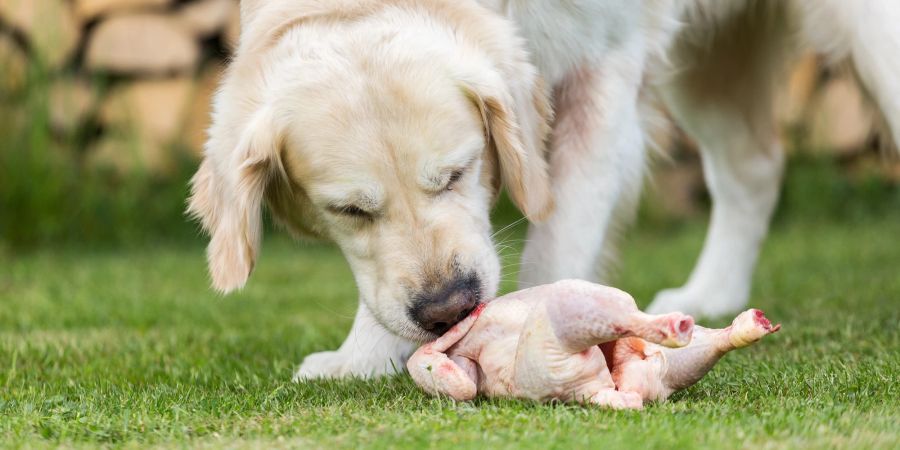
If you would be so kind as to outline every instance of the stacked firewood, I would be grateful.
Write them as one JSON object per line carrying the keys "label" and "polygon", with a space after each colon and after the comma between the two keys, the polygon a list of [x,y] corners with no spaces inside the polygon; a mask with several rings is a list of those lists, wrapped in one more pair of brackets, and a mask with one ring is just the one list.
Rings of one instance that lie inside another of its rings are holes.
{"label": "stacked firewood", "polygon": [[[55,130],[64,133],[90,123],[96,128],[85,149],[88,161],[126,171],[139,167],[151,171],[167,171],[180,156],[196,157],[201,150],[209,120],[210,100],[224,63],[239,34],[239,0],[0,0],[0,92],[14,90],[26,84],[35,66],[43,68],[49,81],[46,90],[50,124]],[[779,97],[778,108],[786,144],[815,151],[832,152],[842,159],[852,159],[877,145],[876,117],[849,72],[826,70],[818,59],[810,55],[799,62],[787,83],[787,92]],[[667,193],[690,190],[700,183],[700,173],[689,141],[679,139],[676,127],[664,127],[661,138],[655,139],[668,149],[678,146],[692,164],[664,165],[659,182]]]}
{"label": "stacked firewood", "polygon": [[[850,177],[880,177],[891,183],[900,183],[900,159],[891,140],[889,132],[878,114],[873,102],[862,90],[851,68],[847,65],[828,65],[820,58],[810,54],[798,60],[779,91],[775,104],[775,115],[781,130],[780,139],[789,154],[803,152],[809,154],[830,156],[836,159]],[[670,121],[653,131],[650,137],[662,151],[663,155],[654,166],[653,184],[648,191],[652,201],[671,214],[677,216],[690,216],[702,211],[702,199],[705,188],[699,154],[695,144]]]}
{"label": "stacked firewood", "polygon": [[93,164],[110,165],[120,170],[166,171],[179,159],[178,150],[196,158],[201,150],[209,120],[209,106],[223,63],[239,35],[239,6],[236,0],[0,0],[0,89],[8,92],[23,88],[29,77],[34,78],[34,67],[40,67],[45,76],[50,125],[58,132],[65,133],[91,123],[100,132],[88,143],[87,160]]}

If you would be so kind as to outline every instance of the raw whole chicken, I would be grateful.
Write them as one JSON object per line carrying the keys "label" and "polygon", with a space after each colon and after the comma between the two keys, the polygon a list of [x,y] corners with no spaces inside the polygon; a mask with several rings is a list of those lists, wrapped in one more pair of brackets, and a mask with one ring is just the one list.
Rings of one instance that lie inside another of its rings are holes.
{"label": "raw whole chicken", "polygon": [[726,352],[747,346],[780,329],[780,325],[772,325],[762,311],[751,309],[737,316],[728,328],[708,329],[695,325],[692,317],[679,313],[652,315],[641,312],[630,295],[617,289],[577,280],[565,280],[512,293],[482,305],[438,339],[419,348],[408,361],[407,366],[414,381],[428,393],[448,396],[461,401],[470,400],[478,395],[589,403],[614,408],[641,408],[646,401],[663,401],[676,391],[695,384]]}

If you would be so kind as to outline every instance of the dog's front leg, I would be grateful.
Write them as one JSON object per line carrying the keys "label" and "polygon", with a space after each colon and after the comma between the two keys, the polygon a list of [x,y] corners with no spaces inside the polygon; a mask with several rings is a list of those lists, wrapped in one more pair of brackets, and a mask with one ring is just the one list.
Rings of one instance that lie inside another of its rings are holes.
{"label": "dog's front leg", "polygon": [[550,169],[556,209],[544,223],[533,224],[528,231],[528,242],[523,253],[519,287],[527,287],[567,278],[578,278],[598,281],[602,276],[602,264],[611,249],[617,224],[631,216],[640,190],[645,154],[637,107],[637,98],[643,71],[642,57],[640,48],[622,48],[598,60],[575,68],[555,87],[555,106],[557,113],[550,149]]}
{"label": "dog's front leg", "polygon": [[416,346],[412,343],[389,332],[375,320],[365,304],[361,299],[354,322],[347,338],[338,350],[313,353],[305,357],[293,379],[295,381],[318,378],[332,378],[353,376],[367,378],[389,374],[402,371],[407,359]]}

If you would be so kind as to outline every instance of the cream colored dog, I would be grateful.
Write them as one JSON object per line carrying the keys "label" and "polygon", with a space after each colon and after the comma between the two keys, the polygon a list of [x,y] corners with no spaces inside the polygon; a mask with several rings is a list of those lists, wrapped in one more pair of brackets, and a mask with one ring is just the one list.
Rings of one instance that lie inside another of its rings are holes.
{"label": "cream colored dog", "polygon": [[467,314],[483,298],[492,298],[499,283],[499,263],[491,239],[490,208],[502,182],[525,215],[538,220],[552,209],[543,152],[550,111],[546,95],[510,23],[471,2],[409,1],[296,1],[244,2],[242,40],[215,99],[213,123],[203,163],[194,179],[190,209],[212,236],[207,255],[213,285],[224,293],[244,286],[257,257],[261,228],[261,206],[265,201],[278,221],[292,233],[334,240],[348,259],[360,291],[360,305],[353,330],[341,350],[308,356],[298,374],[305,376],[381,373],[402,365],[414,342],[436,337]]}
{"label": "cream colored dog", "polygon": [[497,291],[499,268],[487,213],[502,184],[532,223],[523,257],[520,283],[523,287],[567,278],[598,279],[617,224],[630,216],[641,184],[644,155],[639,95],[644,86],[654,87],[681,125],[699,142],[714,204],[711,229],[697,267],[686,287],[661,293],[649,309],[655,313],[677,310],[701,316],[738,312],[747,302],[753,267],[777,198],[784,159],[772,118],[772,102],[784,62],[803,44],[839,60],[849,59],[884,113],[896,138],[900,129],[900,3],[890,0],[381,0],[258,0],[242,2],[242,40],[214,102],[214,119],[204,161],[194,179],[190,209],[212,236],[207,255],[214,287],[225,292],[244,286],[258,254],[263,202],[291,233],[336,241],[350,263],[360,291],[360,305],[353,328],[340,350],[307,356],[296,376],[376,375],[401,366],[415,342],[435,337]]}

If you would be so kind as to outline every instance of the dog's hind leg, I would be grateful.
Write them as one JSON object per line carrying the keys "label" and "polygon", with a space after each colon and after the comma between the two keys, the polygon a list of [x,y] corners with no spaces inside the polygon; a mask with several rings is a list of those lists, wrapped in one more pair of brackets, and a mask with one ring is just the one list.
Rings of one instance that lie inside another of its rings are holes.
{"label": "dog's hind leg", "polygon": [[702,156],[704,174],[713,202],[710,227],[698,262],[685,286],[660,292],[647,310],[652,314],[677,311],[700,316],[719,316],[739,312],[748,302],[753,271],[761,244],[766,236],[770,218],[777,202],[784,159],[773,117],[773,97],[779,70],[791,47],[784,12],[768,10],[777,6],[772,2],[754,2],[744,11],[702,32],[714,33],[711,42],[689,34],[680,38],[674,53],[676,63],[681,70],[660,89],[662,97],[681,126],[698,141]]}
{"label": "dog's hind leg", "polygon": [[900,148],[900,2],[884,0],[817,0],[798,3],[803,38],[818,51],[827,55],[834,61],[848,59],[852,62],[857,74],[869,93],[880,108],[893,136],[894,141]]}

